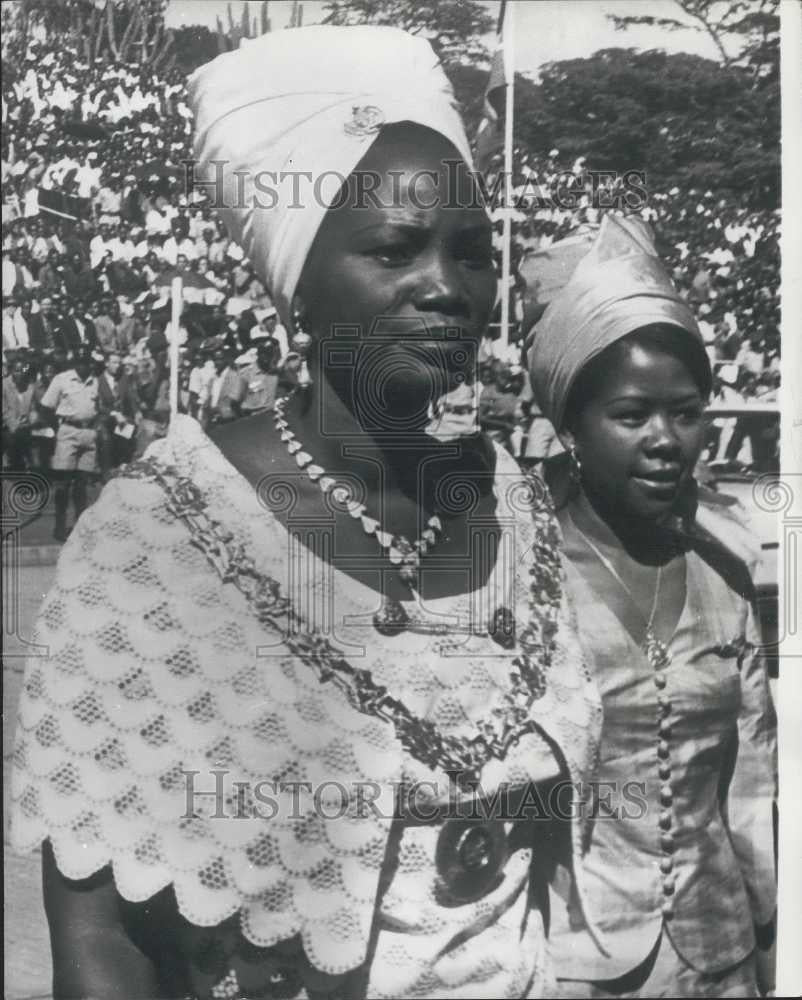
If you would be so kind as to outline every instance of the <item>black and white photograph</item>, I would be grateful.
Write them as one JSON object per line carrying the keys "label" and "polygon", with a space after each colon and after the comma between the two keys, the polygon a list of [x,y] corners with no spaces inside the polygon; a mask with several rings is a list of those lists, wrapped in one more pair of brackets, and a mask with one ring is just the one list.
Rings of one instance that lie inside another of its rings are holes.
{"label": "black and white photograph", "polygon": [[802,649],[802,1],[792,0],[3,0],[2,17],[2,504],[4,991],[5,1000],[495,1000],[499,998],[749,998],[802,995],[802,701],[796,680]]}

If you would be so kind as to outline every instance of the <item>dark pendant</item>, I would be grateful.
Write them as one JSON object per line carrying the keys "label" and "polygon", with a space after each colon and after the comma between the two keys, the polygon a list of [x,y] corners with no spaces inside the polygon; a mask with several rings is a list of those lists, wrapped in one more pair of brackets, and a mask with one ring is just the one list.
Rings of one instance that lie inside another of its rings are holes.
{"label": "dark pendant", "polygon": [[377,631],[384,635],[395,635],[405,630],[409,622],[408,616],[400,602],[391,600],[385,599],[381,607],[373,616],[373,624]]}
{"label": "dark pendant", "polygon": [[456,903],[466,903],[474,901],[485,895],[497,885],[508,856],[508,846],[503,824],[500,820],[486,822],[467,819],[450,819],[445,821],[438,838],[435,860],[439,877],[450,898]]}
{"label": "dark pendant", "polygon": [[515,635],[516,627],[515,618],[512,611],[506,607],[496,609],[488,625],[488,632],[493,640],[505,649],[514,648],[516,639]]}

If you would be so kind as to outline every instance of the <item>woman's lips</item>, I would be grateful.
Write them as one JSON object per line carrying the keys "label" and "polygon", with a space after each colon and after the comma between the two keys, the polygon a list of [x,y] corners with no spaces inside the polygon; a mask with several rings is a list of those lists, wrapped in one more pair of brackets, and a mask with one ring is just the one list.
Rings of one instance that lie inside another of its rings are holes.
{"label": "woman's lips", "polygon": [[632,479],[645,491],[658,498],[671,498],[676,494],[681,480],[681,472],[672,470],[662,470],[638,475],[633,475]]}

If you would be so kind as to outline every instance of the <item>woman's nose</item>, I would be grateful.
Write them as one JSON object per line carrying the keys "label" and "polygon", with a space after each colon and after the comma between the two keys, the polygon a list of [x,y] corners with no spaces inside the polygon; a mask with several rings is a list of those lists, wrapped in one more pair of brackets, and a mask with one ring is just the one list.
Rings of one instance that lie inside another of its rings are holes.
{"label": "woman's nose", "polygon": [[415,305],[422,312],[438,312],[450,317],[467,317],[470,313],[470,302],[456,263],[447,259],[445,253],[437,252],[428,258],[419,276]]}
{"label": "woman's nose", "polygon": [[650,450],[658,450],[665,449],[674,450],[678,449],[680,443],[673,422],[668,414],[659,413],[654,415],[648,425],[648,437],[645,446]]}

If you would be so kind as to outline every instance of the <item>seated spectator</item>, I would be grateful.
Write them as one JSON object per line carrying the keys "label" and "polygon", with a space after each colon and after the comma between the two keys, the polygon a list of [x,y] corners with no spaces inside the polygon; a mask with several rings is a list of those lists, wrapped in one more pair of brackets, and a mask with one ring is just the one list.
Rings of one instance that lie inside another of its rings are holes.
{"label": "seated spectator", "polygon": [[31,348],[41,352],[50,352],[58,348],[66,352],[62,334],[61,324],[58,319],[55,303],[57,297],[45,295],[40,299],[38,311],[31,313],[27,320],[29,341]]}
{"label": "seated spectator", "polygon": [[247,385],[247,394],[242,403],[242,415],[252,415],[256,413],[272,410],[278,387],[278,367],[281,356],[280,346],[277,340],[270,338],[258,340],[255,349],[255,359],[241,370],[241,375]]}
{"label": "seated spectator", "polygon": [[112,227],[108,221],[102,221],[98,227],[98,233],[91,240],[89,246],[89,264],[92,269],[97,268],[107,253],[111,251],[112,245]]}
{"label": "seated spectator", "polygon": [[122,353],[118,343],[117,328],[111,315],[112,309],[112,301],[107,295],[101,299],[94,301],[90,308],[90,314],[95,327],[98,344],[104,353]]}
{"label": "seated spectator", "polygon": [[230,348],[221,346],[215,349],[212,358],[215,370],[215,376],[211,383],[209,408],[211,423],[224,423],[242,416],[242,404],[248,393],[248,384],[238,373],[233,366],[233,353]]}
{"label": "seated spectator", "polygon": [[63,256],[54,248],[50,248],[45,263],[40,267],[37,278],[41,294],[61,293],[63,282],[63,274],[60,266]]}
{"label": "seated spectator", "polygon": [[765,352],[763,340],[759,333],[753,332],[742,344],[735,359],[735,363],[755,376],[759,376],[763,373],[765,366]]}
{"label": "seated spectator", "polygon": [[188,228],[184,219],[179,222],[174,223],[173,234],[165,240],[162,251],[165,259],[171,266],[176,266],[179,255],[184,255],[185,261],[194,260],[197,255],[195,244],[188,236]]}
{"label": "seated spectator", "polygon": [[[84,346],[94,349],[98,344],[98,339],[95,321],[87,315],[82,306],[81,300],[67,300],[66,313],[60,320],[57,342],[63,352],[69,355]],[[90,310],[90,314],[97,311],[97,306],[93,305]]]}
{"label": "seated spectator", "polygon": [[3,304],[3,350],[16,350],[39,346],[31,342],[30,320],[32,313],[32,302],[26,295],[18,300],[12,296]]}
{"label": "seated spectator", "polygon": [[61,272],[61,276],[65,292],[69,296],[76,299],[87,299],[96,293],[98,286],[97,278],[93,269],[79,252],[75,250],[70,257],[68,263]]}
{"label": "seated spectator", "polygon": [[16,248],[12,249],[4,249],[2,253],[2,291],[3,297],[23,293],[31,289],[34,283],[34,279],[28,266],[29,256],[24,248]]}

